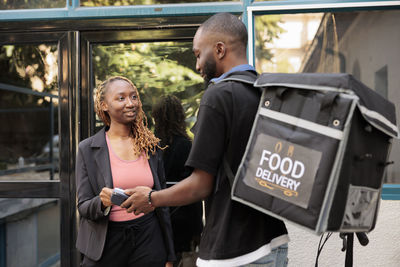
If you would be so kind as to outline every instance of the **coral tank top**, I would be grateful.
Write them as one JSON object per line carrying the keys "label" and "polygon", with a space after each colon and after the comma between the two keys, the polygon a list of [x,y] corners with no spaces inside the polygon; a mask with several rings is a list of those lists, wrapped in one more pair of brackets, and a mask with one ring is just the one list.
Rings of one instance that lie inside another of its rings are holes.
{"label": "coral tank top", "polygon": [[[147,186],[151,188],[153,187],[154,183],[153,177],[147,158],[144,153],[137,159],[132,161],[123,160],[116,155],[112,148],[109,140],[106,133],[106,139],[108,148],[113,182],[114,188],[118,188],[125,189],[133,188],[137,186]],[[136,216],[134,213],[127,213],[126,210],[117,205],[113,205],[109,217],[109,221],[127,221],[131,220],[136,219],[144,215],[143,213]]]}

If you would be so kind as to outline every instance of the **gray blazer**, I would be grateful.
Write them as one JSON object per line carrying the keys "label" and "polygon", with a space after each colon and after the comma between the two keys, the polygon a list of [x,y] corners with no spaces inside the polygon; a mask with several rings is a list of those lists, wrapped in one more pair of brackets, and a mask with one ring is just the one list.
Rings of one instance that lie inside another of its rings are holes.
{"label": "gray blazer", "polygon": [[[108,224],[108,214],[106,217],[101,208],[101,201],[99,195],[103,187],[113,188],[113,182],[109,158],[109,153],[105,137],[105,127],[93,136],[86,139],[79,143],[79,148],[76,160],[77,205],[80,216],[80,220],[76,245],[79,251],[91,259],[96,261],[100,259],[102,254],[105,242]],[[167,207],[155,209],[164,237],[164,241],[167,251],[168,257],[168,261],[174,261],[175,259],[169,211]],[[166,183],[161,152],[157,151],[155,155],[150,155],[149,164],[153,175],[154,183],[154,189],[159,190],[166,187]]]}

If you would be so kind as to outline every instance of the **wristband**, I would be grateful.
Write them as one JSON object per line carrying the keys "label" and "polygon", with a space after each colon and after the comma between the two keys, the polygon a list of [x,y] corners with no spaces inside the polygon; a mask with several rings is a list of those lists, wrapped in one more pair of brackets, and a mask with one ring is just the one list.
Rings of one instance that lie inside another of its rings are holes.
{"label": "wristband", "polygon": [[155,190],[151,190],[148,194],[148,204],[153,206],[152,203],[151,199],[151,195],[154,191],[155,193]]}

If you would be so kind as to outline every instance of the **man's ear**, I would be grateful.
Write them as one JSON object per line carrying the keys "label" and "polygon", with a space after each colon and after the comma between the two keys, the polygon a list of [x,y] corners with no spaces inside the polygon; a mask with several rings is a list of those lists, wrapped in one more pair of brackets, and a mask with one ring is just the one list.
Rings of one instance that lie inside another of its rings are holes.
{"label": "man's ear", "polygon": [[215,46],[216,57],[217,55],[218,59],[222,59],[225,56],[226,52],[226,47],[224,43],[222,42],[217,42]]}

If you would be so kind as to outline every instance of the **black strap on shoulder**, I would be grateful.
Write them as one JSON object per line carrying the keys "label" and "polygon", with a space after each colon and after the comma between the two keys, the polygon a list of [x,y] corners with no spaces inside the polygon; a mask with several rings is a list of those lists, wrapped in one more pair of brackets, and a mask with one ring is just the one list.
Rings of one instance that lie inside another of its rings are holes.
{"label": "black strap on shoulder", "polygon": [[[256,81],[258,76],[256,75],[251,75],[243,73],[237,73],[239,74],[234,74],[216,82],[214,83],[218,84],[218,83],[231,81],[240,82],[245,84],[254,85],[255,81]],[[227,159],[227,154],[225,151],[223,159],[223,166],[226,174],[232,188],[235,176],[235,175],[232,170]]]}
{"label": "black strap on shoulder", "polygon": [[232,188],[233,186],[235,176],[228,162],[226,155],[226,152],[224,155],[223,161],[223,165],[225,172],[226,176],[227,176],[231,186]]}
{"label": "black strap on shoulder", "polygon": [[254,85],[255,82],[258,76],[256,74],[252,75],[247,74],[243,73],[239,73],[231,75],[221,80],[219,80],[216,82],[213,83],[218,84],[222,82],[233,81],[239,82],[247,84]]}

